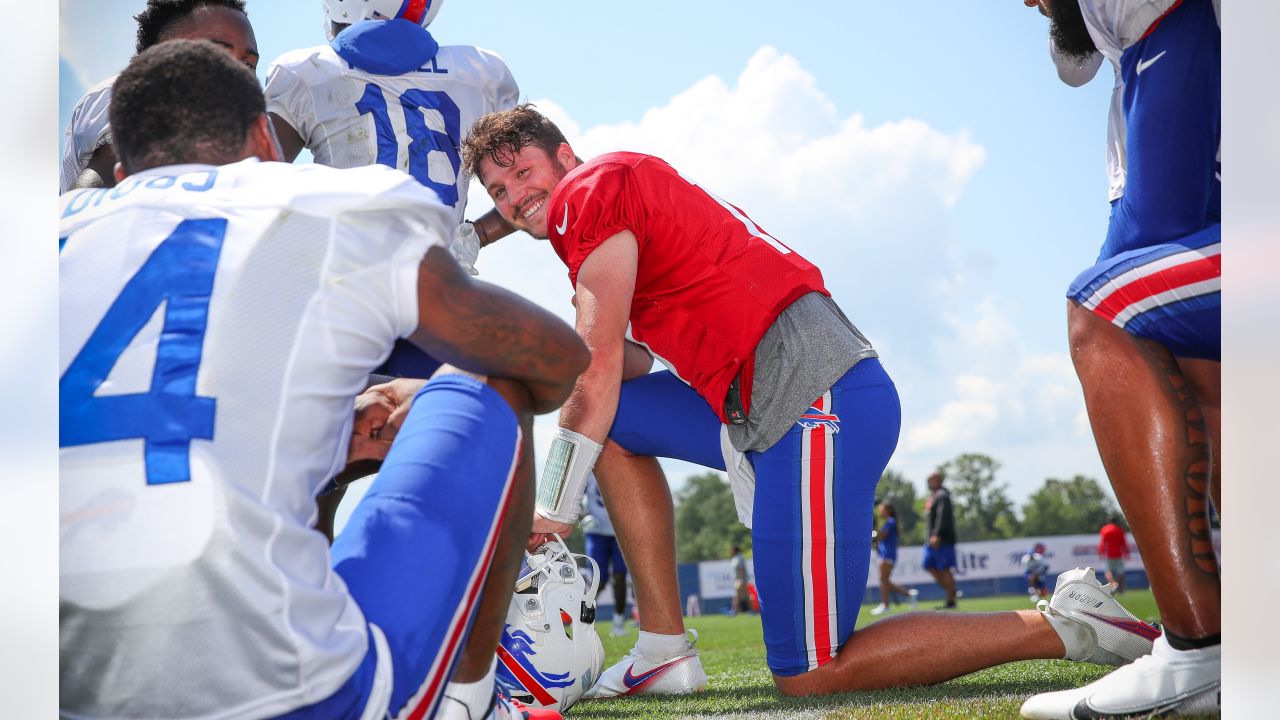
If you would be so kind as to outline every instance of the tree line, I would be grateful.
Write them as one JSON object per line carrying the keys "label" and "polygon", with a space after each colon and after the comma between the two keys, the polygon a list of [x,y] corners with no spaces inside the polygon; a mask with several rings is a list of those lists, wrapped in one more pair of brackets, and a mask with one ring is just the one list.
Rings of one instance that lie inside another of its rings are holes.
{"label": "tree line", "polygon": [[[953,501],[957,534],[962,542],[1018,537],[1094,533],[1118,512],[1114,502],[1097,480],[1078,474],[1068,479],[1048,478],[1019,509],[1008,496],[1008,485],[997,480],[1000,462],[986,455],[967,452],[939,466]],[[720,473],[710,472],[692,476],[676,494],[675,518],[678,562],[691,562],[728,558],[733,544],[748,552],[751,545],[750,531],[739,523],[728,483]],[[922,544],[925,540],[925,502],[929,493],[922,478],[918,485],[901,473],[890,469],[881,476],[876,493],[877,503],[888,500],[895,506],[902,545]]]}

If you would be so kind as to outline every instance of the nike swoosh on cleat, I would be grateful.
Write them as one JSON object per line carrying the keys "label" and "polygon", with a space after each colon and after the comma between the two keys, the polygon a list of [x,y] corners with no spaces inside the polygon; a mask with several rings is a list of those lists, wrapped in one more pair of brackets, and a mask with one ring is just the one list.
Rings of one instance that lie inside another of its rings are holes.
{"label": "nike swoosh on cleat", "polygon": [[681,662],[688,659],[691,656],[684,656],[665,663],[637,676],[632,674],[631,670],[633,666],[627,668],[624,674],[623,681],[624,685],[628,688],[627,694],[631,694],[641,689],[650,682],[672,667]]}
{"label": "nike swoosh on cleat", "polygon": [[1160,59],[1168,51],[1161,51],[1160,53],[1148,60],[1141,60],[1137,63],[1136,70],[1136,74],[1140,74]]}
{"label": "nike swoosh on cleat", "polygon": [[[556,225],[556,232],[559,234],[563,234],[568,228],[568,201],[564,206],[564,218],[561,220],[561,224]],[[1161,53],[1160,55],[1156,55],[1157,57],[1165,54]]]}
{"label": "nike swoosh on cleat", "polygon": [[1117,628],[1140,636],[1153,641],[1160,636],[1161,630],[1153,625],[1140,621],[1105,616],[1081,610],[1081,613]]}

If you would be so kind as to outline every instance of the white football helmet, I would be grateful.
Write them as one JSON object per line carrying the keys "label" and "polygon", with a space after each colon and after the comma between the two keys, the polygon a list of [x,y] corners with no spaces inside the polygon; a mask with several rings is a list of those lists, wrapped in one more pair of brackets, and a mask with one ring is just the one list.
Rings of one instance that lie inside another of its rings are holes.
{"label": "white football helmet", "polygon": [[333,40],[332,23],[347,25],[370,19],[388,19],[401,18],[418,23],[425,28],[430,24],[443,4],[444,0],[322,0],[325,17],[326,31]]}
{"label": "white football helmet", "polygon": [[[598,570],[590,557],[572,554],[558,537],[528,556],[521,569],[498,649],[497,681],[505,685],[513,698],[531,706],[566,711],[593,685],[602,670],[605,657],[601,641],[594,628]],[[578,567],[579,560],[586,560],[594,568],[589,586]]]}

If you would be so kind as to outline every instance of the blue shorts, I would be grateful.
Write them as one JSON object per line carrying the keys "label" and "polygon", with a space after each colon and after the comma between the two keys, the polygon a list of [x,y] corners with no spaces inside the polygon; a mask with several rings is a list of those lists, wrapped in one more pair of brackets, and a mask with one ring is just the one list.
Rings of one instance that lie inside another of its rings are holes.
{"label": "blue shorts", "polygon": [[[764,451],[746,453],[756,473],[752,536],[756,582],[760,603],[768,666],[776,676],[795,676],[828,663],[854,630],[869,571],[875,487],[897,444],[900,424],[900,406],[895,387],[877,359],[862,359],[813,405],[774,446]],[[725,467],[720,447],[721,423],[709,405],[693,390],[666,371],[623,383],[611,440],[634,454],[682,459],[722,471]]]}
{"label": "blue shorts", "polygon": [[922,567],[927,570],[943,570],[957,567],[956,548],[954,544],[940,544],[934,547],[926,543],[923,550]]}
{"label": "blue shorts", "polygon": [[880,558],[883,562],[887,562],[891,564],[896,564],[897,560],[897,548],[895,547],[888,549],[881,547],[879,551]]}
{"label": "blue shorts", "polygon": [[1076,277],[1068,292],[1068,298],[1133,335],[1157,342],[1176,356],[1219,360],[1221,355],[1221,225],[1215,225],[1180,240],[1125,252],[1100,262]]}
{"label": "blue shorts", "polygon": [[[388,716],[430,717],[442,695],[470,629],[498,539],[501,519],[509,504],[521,439],[516,417],[508,404],[487,385],[458,374],[434,379],[421,389],[378,475],[331,548],[332,562],[371,625],[385,635],[393,681]],[[378,652],[372,640],[363,662],[347,683],[328,699],[285,715],[292,720],[360,717],[369,699]]]}
{"label": "blue shorts", "polygon": [[585,540],[586,554],[596,562],[601,576],[600,586],[613,574],[627,575],[627,568],[616,537],[592,533],[585,533]]}
{"label": "blue shorts", "polygon": [[1047,573],[1038,575],[1034,575],[1031,573],[1024,573],[1024,578],[1027,580],[1028,586],[1040,590],[1047,590]]}

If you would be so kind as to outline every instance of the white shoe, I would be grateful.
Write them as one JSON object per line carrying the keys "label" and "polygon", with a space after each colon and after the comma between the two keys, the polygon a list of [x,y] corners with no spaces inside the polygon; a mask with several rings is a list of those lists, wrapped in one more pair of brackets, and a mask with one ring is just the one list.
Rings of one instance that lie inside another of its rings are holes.
{"label": "white shoe", "polygon": [[611,637],[620,637],[626,634],[625,619],[622,615],[615,614],[612,623],[610,633]]}
{"label": "white shoe", "polygon": [[1185,651],[1173,650],[1162,635],[1154,644],[1152,653],[1137,660],[1082,688],[1036,695],[1028,699],[1021,707],[1022,717],[1034,720],[1073,720],[1077,718],[1102,718],[1157,715],[1171,711],[1176,714],[1220,713],[1221,646]]}
{"label": "white shoe", "polygon": [[883,603],[881,603],[871,610],[870,613],[871,615],[876,616],[880,615],[884,613],[889,609],[887,605]]}
{"label": "white shoe", "polygon": [[919,591],[914,588],[908,589],[908,600],[910,609],[914,610],[918,609],[918,601]]}
{"label": "white shoe", "polygon": [[1153,641],[1162,634],[1159,628],[1136,618],[1112,597],[1107,587],[1099,583],[1093,570],[1087,567],[1074,569],[1060,574],[1050,601],[1041,601],[1036,605],[1058,632],[1066,648],[1065,659],[1115,665],[1122,665],[1150,653]]}
{"label": "white shoe", "polygon": [[594,686],[583,696],[584,700],[601,699],[624,696],[688,694],[705,690],[708,681],[697,651],[693,646],[697,639],[697,632],[690,629],[690,639],[684,652],[669,657],[656,659],[643,657],[634,646],[626,657],[604,671]]}

